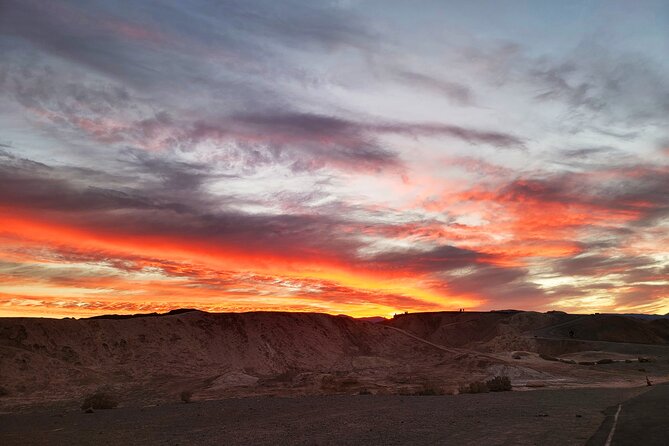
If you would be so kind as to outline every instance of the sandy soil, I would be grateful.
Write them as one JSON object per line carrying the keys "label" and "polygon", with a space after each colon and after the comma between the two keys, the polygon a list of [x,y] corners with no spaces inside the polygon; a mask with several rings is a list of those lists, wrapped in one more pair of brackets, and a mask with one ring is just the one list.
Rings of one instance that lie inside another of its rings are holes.
{"label": "sandy soil", "polygon": [[184,445],[288,444],[293,445],[359,444],[546,445],[583,445],[604,420],[603,410],[646,391],[645,387],[614,389],[546,390],[446,396],[332,396],[281,398],[260,397],[163,405],[155,407],[126,407],[86,414],[75,408],[63,406],[31,413],[0,415],[0,443],[4,445],[38,445],[61,444],[100,445],[133,444]]}

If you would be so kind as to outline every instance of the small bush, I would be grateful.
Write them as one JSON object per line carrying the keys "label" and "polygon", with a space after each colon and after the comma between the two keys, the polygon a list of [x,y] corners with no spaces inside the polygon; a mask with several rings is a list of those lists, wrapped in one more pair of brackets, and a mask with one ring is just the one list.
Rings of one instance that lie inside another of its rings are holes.
{"label": "small bush", "polygon": [[638,360],[639,363],[647,363],[651,362],[650,358],[643,357],[639,357]]}
{"label": "small bush", "polygon": [[358,394],[361,395],[372,395],[372,392],[367,389],[361,389]]}
{"label": "small bush", "polygon": [[489,390],[493,392],[506,391],[512,391],[512,385],[509,377],[505,376],[496,376],[492,379],[485,382],[486,385]]}
{"label": "small bush", "polygon": [[459,387],[459,393],[488,393],[489,389],[486,383],[481,381],[476,381]]}
{"label": "small bush", "polygon": [[0,386],[0,397],[8,396],[11,393],[4,387]]}
{"label": "small bush", "polygon": [[82,410],[93,409],[110,409],[114,408],[118,406],[118,402],[113,396],[108,393],[101,391],[95,393],[86,397],[81,407]]}
{"label": "small bush", "polygon": [[610,364],[614,362],[613,360],[608,358],[604,358],[597,361],[597,364]]}
{"label": "small bush", "polygon": [[512,353],[512,359],[520,360],[526,357],[531,355],[527,352],[523,351],[517,351]]}
{"label": "small bush", "polygon": [[190,403],[192,399],[192,391],[188,390],[185,390],[180,393],[180,398],[182,402],[186,403]]}

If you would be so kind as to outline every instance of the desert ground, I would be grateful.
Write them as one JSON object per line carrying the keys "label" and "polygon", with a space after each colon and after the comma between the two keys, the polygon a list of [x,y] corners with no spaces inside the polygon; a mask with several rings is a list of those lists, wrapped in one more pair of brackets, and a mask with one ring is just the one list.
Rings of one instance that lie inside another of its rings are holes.
{"label": "desert ground", "polygon": [[260,444],[266,445],[285,444],[312,445],[339,444],[362,445],[378,444],[397,445],[405,444],[494,445],[558,445],[585,444],[605,419],[604,410],[646,391],[646,388],[601,389],[545,390],[448,396],[348,395],[267,398],[263,397],[233,398],[187,404],[171,403],[149,407],[133,406],[87,414],[75,409],[63,407],[30,413],[0,415],[0,436],[6,445],[37,445],[60,444],[100,445],[141,444],[171,445]]}
{"label": "desert ground", "polygon": [[[628,404],[621,432],[635,428],[631,410],[643,413],[644,404],[664,405],[663,383],[669,380],[669,319],[612,315],[578,315],[511,311],[415,313],[375,322],[325,314],[265,312],[233,314],[213,314],[191,310],[181,310],[162,315],[110,316],[86,319],[4,318],[0,320],[0,437],[2,444],[239,444],[587,444],[604,444],[614,408]],[[462,395],[469,383],[488,380],[496,376],[509,377],[513,391]],[[119,405],[115,409],[84,412],[80,407],[85,397],[99,391],[112,395]],[[188,405],[181,401],[182,393],[188,392]]]}

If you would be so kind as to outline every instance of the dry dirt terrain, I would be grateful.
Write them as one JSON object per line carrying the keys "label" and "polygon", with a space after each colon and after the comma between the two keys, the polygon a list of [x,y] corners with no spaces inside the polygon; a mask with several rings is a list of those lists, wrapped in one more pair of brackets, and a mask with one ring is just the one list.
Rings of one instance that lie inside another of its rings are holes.
{"label": "dry dirt terrain", "polygon": [[584,445],[605,418],[603,410],[644,392],[646,388],[620,388],[616,389],[541,390],[530,392],[513,392],[446,396],[349,395],[285,398],[256,397],[197,402],[189,404],[172,403],[155,407],[127,407],[88,414],[67,408],[59,408],[28,414],[0,415],[0,437],[4,445],[38,445],[61,444],[94,445],[144,444],[159,445],[283,445],[371,445],[435,444],[454,445]]}
{"label": "dry dirt terrain", "polygon": [[[95,443],[146,442],[154,444],[215,443],[223,437],[228,445],[235,442],[316,444],[329,443],[434,443],[446,438],[483,444],[550,444],[539,440],[560,426],[570,426],[570,433],[554,432],[555,444],[584,444],[604,419],[603,411],[647,390],[646,379],[657,385],[669,379],[669,332],[667,319],[646,320],[623,316],[504,311],[487,313],[455,312],[405,314],[379,322],[323,314],[258,312],[237,314],[214,314],[182,309],[165,315],[112,316],[87,319],[4,318],[0,320],[0,434],[3,444]],[[514,392],[454,396],[463,385],[497,376],[509,376]],[[84,397],[102,388],[120,402],[117,409],[86,414],[79,407]],[[192,405],[179,402],[183,390],[192,393]]]}

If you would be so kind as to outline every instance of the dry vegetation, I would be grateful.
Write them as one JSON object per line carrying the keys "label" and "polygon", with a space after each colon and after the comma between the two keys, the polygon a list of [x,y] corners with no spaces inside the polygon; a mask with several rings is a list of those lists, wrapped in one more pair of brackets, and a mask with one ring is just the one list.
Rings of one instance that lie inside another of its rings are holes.
{"label": "dry vegetation", "polygon": [[101,390],[90,395],[85,398],[81,407],[82,410],[90,410],[92,409],[97,410],[112,409],[118,406],[117,398],[107,391]]}

